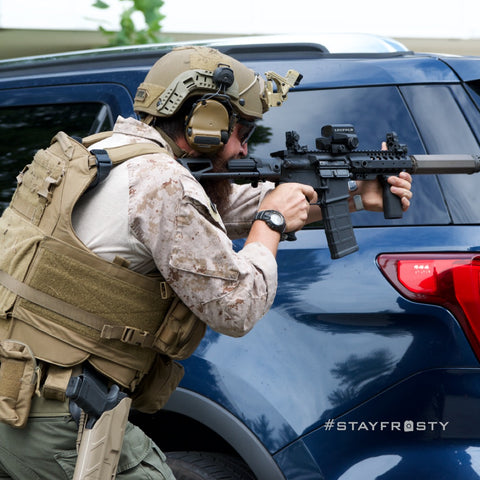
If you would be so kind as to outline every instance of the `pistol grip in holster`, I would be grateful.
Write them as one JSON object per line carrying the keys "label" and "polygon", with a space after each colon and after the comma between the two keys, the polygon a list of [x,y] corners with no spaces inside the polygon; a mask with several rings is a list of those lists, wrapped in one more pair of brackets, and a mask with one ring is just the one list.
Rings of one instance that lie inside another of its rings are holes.
{"label": "pistol grip in holster", "polygon": [[116,384],[110,385],[107,379],[85,364],[82,375],[70,378],[65,395],[70,398],[70,410],[76,421],[80,416],[79,427],[80,445],[78,451],[78,455],[73,480],[114,480],[120,455],[132,400],[122,392]]}
{"label": "pistol grip in holster", "polygon": [[118,404],[115,408],[104,412],[91,429],[85,428],[83,432],[76,465],[73,480],[114,480],[119,459],[121,452],[127,422],[131,404],[131,398],[125,397]]}

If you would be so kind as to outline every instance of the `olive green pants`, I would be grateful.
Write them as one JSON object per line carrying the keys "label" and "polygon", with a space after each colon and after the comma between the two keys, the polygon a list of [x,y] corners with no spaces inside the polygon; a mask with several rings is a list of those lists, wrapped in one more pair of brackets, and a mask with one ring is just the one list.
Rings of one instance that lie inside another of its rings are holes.
{"label": "olive green pants", "polygon": [[[72,480],[77,456],[76,449],[77,425],[65,409],[64,404],[52,401],[42,401],[42,408],[33,411],[24,430],[0,423],[0,479],[29,480]],[[165,456],[150,438],[137,427],[128,422],[118,467],[116,478],[120,480],[176,480],[165,461]],[[43,407],[46,402],[50,406]]]}

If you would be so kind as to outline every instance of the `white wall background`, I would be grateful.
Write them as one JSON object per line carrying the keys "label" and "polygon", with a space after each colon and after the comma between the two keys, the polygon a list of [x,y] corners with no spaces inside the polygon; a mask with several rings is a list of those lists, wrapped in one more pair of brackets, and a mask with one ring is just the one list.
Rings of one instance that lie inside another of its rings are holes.
{"label": "white wall background", "polygon": [[[166,16],[162,24],[163,32],[249,34],[343,32],[361,32],[398,37],[480,39],[480,0],[403,0],[399,1],[379,0],[340,0],[336,2],[321,0],[276,0],[270,2],[258,0],[166,0],[160,12]],[[0,0],[0,28],[62,29],[71,30],[95,30],[101,25],[112,30],[117,28],[119,13],[131,3],[118,0],[104,0],[112,6],[107,10],[100,10],[92,6],[95,0]]]}

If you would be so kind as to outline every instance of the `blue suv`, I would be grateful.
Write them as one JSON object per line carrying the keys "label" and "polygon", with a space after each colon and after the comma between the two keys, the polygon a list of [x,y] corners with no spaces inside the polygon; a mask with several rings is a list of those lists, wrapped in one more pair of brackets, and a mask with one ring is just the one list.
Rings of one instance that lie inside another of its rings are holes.
{"label": "blue suv", "polygon": [[[358,212],[351,215],[360,251],[332,261],[321,223],[298,233],[296,242],[282,242],[278,253],[279,287],[273,307],[249,334],[237,340],[209,330],[193,356],[183,362],[187,374],[165,408],[152,416],[133,412],[131,416],[165,451],[178,479],[339,480],[453,479],[480,479],[480,176],[474,175],[424,175],[413,178],[414,203],[401,220],[384,220],[382,213]],[[480,153],[480,58],[414,53],[387,39],[364,37],[342,43],[328,37],[323,44],[310,41],[295,43],[265,41],[260,36],[248,43],[228,41],[210,43],[259,72],[298,70],[304,77],[281,108],[270,110],[250,141],[250,153],[261,158],[284,148],[286,130],[296,130],[302,143],[313,148],[324,124],[354,124],[362,150],[378,149],[387,132],[395,131],[412,154]],[[58,129],[79,136],[110,129],[117,115],[131,116],[134,92],[153,63],[171,46],[155,45],[0,61],[0,201],[3,209],[13,192],[15,177],[39,147],[45,147]]]}

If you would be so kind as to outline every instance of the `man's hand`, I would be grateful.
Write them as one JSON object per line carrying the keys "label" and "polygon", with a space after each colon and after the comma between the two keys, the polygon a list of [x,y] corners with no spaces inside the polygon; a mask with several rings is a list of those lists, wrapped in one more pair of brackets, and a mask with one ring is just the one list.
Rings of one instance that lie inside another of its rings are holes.
{"label": "man's hand", "polygon": [[[310,203],[316,203],[318,199],[316,192],[311,186],[297,183],[285,183],[278,186],[266,195],[259,206],[258,210],[275,210],[280,212],[284,216],[286,223],[286,232],[293,232],[301,229],[307,221],[311,207]],[[272,230],[262,221],[255,221],[247,238],[246,243],[258,242],[263,243],[275,256],[281,236],[279,233]]]}
{"label": "man's hand", "polygon": [[316,203],[318,200],[315,190],[310,186],[297,183],[285,183],[278,186],[266,195],[261,204],[258,210],[265,210],[269,209],[279,211],[285,218],[287,227],[286,232],[293,232],[301,229],[306,223],[310,207],[310,203]]}
{"label": "man's hand", "polygon": [[[383,187],[377,179],[373,180],[357,181],[358,189],[351,193],[350,206],[351,211],[355,211],[353,199],[353,195],[360,195],[362,200],[363,205],[366,210],[383,212]],[[412,178],[410,174],[406,172],[402,172],[397,176],[390,176],[387,180],[390,185],[392,193],[400,197],[404,212],[409,208],[412,197],[411,186],[412,182]],[[322,216],[320,208],[316,205],[311,205],[309,213],[307,223],[311,223],[322,220]]]}
{"label": "man's hand", "polygon": [[[320,207],[315,205],[318,201],[317,194],[311,186],[295,183],[283,183],[266,195],[260,205],[258,210],[278,210],[285,218],[288,232],[293,232],[301,229],[305,224],[317,221],[322,219]],[[378,180],[357,181],[358,189],[351,195],[360,195],[365,209],[372,211],[383,211],[383,188]],[[246,243],[257,241],[264,243],[275,255],[281,235],[272,230],[263,222],[254,222]],[[397,176],[391,176],[387,180],[390,185],[391,192],[401,198],[403,211],[409,208],[412,195],[411,189],[412,177],[408,172],[402,172]],[[352,200],[352,211],[354,209]]]}
{"label": "man's hand", "polygon": [[[379,180],[369,180],[367,181],[358,181],[357,183],[359,188],[353,193],[361,196],[364,207],[366,210],[375,211],[383,211],[383,190]],[[412,178],[408,172],[402,172],[397,176],[390,176],[387,180],[390,185],[391,192],[401,198],[402,207],[405,212],[409,207],[412,196],[411,188]]]}

